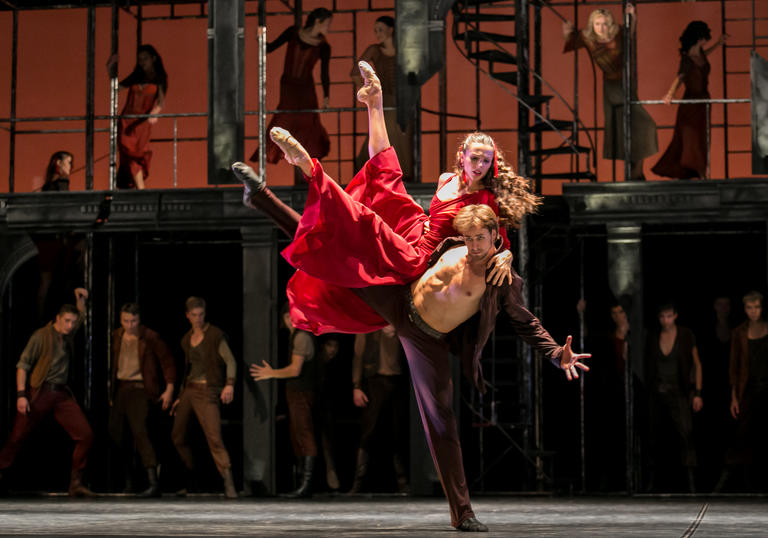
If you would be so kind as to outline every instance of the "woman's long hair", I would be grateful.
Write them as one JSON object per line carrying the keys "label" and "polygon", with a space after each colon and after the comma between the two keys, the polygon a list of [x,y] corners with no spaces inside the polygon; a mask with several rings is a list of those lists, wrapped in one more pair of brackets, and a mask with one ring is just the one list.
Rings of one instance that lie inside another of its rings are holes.
{"label": "woman's long hair", "polygon": [[460,177],[463,172],[461,158],[464,151],[473,143],[483,144],[494,148],[498,171],[498,175],[494,178],[494,165],[492,164],[485,176],[480,180],[483,186],[494,194],[499,210],[500,221],[503,226],[517,228],[525,215],[536,211],[537,206],[541,204],[541,198],[532,192],[530,180],[517,175],[511,166],[507,164],[501,151],[490,136],[481,132],[472,132],[459,145],[455,170]]}
{"label": "woman's long hair", "polygon": [[321,8],[316,8],[309,13],[304,24],[304,28],[310,29],[314,26],[315,22],[322,22],[327,19],[333,16],[332,12],[326,8],[320,7]]}
{"label": "woman's long hair", "polygon": [[50,157],[49,162],[47,166],[44,178],[44,185],[48,185],[50,183],[56,178],[58,177],[58,161],[59,161],[69,156],[73,160],[73,154],[67,151],[61,150],[56,152]]}
{"label": "woman's long hair", "polygon": [[619,30],[619,27],[614,18],[612,13],[605,9],[597,9],[592,11],[589,17],[587,26],[583,31],[584,38],[593,42],[597,42],[598,38],[597,34],[594,31],[594,19],[600,16],[604,16],[609,23],[608,34],[609,38],[612,39],[616,36]]}
{"label": "woman's long hair", "polygon": [[688,25],[679,39],[681,44],[680,53],[684,54],[701,39],[710,40],[711,38],[711,32],[709,27],[704,21],[696,20],[688,24]]}
{"label": "woman's long hair", "polygon": [[168,84],[168,78],[161,57],[153,46],[148,44],[143,44],[137,48],[137,55],[142,52],[148,53],[153,59],[154,76],[150,81],[142,68],[137,63],[132,72],[124,79],[120,83],[121,86],[130,86],[134,84],[154,83],[162,88],[163,94],[167,94]]}

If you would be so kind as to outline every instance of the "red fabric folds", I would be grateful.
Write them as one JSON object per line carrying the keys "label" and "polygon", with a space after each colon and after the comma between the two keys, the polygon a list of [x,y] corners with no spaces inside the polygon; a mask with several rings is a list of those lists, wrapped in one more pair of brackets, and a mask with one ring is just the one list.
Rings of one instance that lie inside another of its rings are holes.
{"label": "red fabric folds", "polygon": [[[394,150],[390,147],[370,159],[345,190],[323,172],[322,166],[315,159],[306,205],[293,241],[282,253],[285,259],[298,270],[289,282],[287,291],[294,326],[318,334],[330,332],[367,333],[388,325],[350,289],[378,285],[408,284],[426,271],[429,256],[442,239],[455,234],[452,225],[453,218],[462,206],[484,202],[498,212],[492,193],[483,189],[445,202],[433,198],[429,219],[422,208],[408,194],[401,181],[402,173]],[[428,232],[424,233],[424,224],[428,219],[430,223]]]}

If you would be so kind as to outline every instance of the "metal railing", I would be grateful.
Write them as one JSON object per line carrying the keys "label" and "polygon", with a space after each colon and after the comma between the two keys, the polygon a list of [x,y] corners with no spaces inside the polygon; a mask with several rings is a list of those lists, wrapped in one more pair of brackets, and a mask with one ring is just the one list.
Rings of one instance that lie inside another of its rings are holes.
{"label": "metal railing", "polygon": [[[706,107],[706,144],[707,148],[706,153],[706,176],[704,179],[711,179],[711,133],[712,129],[711,118],[711,105],[716,104],[724,104],[722,105],[751,103],[751,99],[741,98],[732,98],[730,99],[676,99],[670,100],[669,104],[687,105],[704,104]],[[633,100],[630,105],[665,105],[668,103],[663,100]],[[726,132],[729,127],[735,127],[735,125],[724,123],[716,125],[716,127],[722,127]]]}

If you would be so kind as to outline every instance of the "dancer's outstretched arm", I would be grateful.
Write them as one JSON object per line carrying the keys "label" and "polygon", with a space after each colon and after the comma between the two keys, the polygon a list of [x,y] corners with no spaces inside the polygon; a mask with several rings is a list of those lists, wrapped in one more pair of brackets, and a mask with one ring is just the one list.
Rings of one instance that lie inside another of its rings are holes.
{"label": "dancer's outstretched arm", "polygon": [[371,66],[366,61],[360,61],[358,64],[364,85],[357,91],[357,100],[366,104],[368,108],[369,130],[369,158],[386,149],[391,145],[389,140],[384,117],[381,83],[378,77]]}

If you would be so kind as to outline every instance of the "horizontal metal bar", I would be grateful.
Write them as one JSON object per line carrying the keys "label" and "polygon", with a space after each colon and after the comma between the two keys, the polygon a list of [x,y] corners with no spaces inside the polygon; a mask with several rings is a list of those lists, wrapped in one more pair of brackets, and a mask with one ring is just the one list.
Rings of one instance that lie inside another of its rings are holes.
{"label": "horizontal metal bar", "polygon": [[[42,129],[40,130],[16,130],[16,135],[27,134],[54,134],[77,133],[83,133],[87,131],[84,129]],[[110,130],[107,128],[103,128],[99,129],[94,129],[94,132],[107,132]]]}
{"label": "horizontal metal bar", "polygon": [[[267,110],[265,114],[287,114],[310,113],[346,112],[366,112],[368,108],[358,107],[330,107],[328,108],[308,109],[286,110]],[[258,115],[260,111],[252,111],[244,111],[244,115]],[[394,107],[383,107],[383,111],[393,111],[397,109]]]}
{"label": "horizontal metal bar", "polygon": [[[747,103],[751,103],[751,99],[675,99],[670,101],[670,103],[675,104],[724,104]],[[665,100],[637,100],[635,101],[631,101],[631,104],[666,104]]]}
{"label": "horizontal metal bar", "polygon": [[[94,120],[108,120],[113,118],[128,118],[132,119],[137,118],[172,118],[195,117],[207,117],[207,113],[203,112],[197,113],[175,113],[153,114],[130,114],[114,116],[108,115],[98,115],[94,116]],[[0,118],[0,122],[5,123],[45,122],[54,121],[84,121],[88,119],[87,116],[50,116],[44,117]]]}

